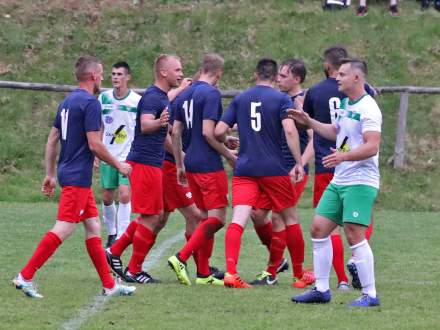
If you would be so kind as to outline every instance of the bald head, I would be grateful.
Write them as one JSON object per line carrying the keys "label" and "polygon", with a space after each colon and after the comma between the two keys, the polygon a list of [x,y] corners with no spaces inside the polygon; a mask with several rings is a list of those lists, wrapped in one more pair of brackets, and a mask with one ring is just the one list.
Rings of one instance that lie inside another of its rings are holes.
{"label": "bald head", "polygon": [[183,73],[180,58],[174,55],[162,54],[157,57],[155,61],[153,69],[155,78],[155,83],[159,85],[166,90],[179,86],[183,77]]}

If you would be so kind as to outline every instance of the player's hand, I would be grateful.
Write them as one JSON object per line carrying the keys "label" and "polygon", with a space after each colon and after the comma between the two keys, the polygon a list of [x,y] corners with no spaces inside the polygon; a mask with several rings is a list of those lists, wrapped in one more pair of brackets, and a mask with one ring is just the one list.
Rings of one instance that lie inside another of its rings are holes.
{"label": "player's hand", "polygon": [[43,181],[41,190],[43,194],[49,197],[53,197],[54,195],[56,185],[56,181],[55,177],[47,176],[46,176]]}
{"label": "player's hand", "polygon": [[118,170],[122,175],[127,177],[131,174],[132,168],[130,164],[124,162],[120,162],[120,164],[118,168]]}
{"label": "player's hand", "polygon": [[289,118],[290,118],[294,119],[297,123],[306,127],[309,127],[310,125],[311,120],[309,115],[306,112],[301,109],[288,109],[287,111]]}
{"label": "player's hand", "polygon": [[159,119],[160,119],[160,123],[162,127],[167,127],[170,115],[169,117],[168,107],[166,107],[162,112]]}
{"label": "player's hand", "polygon": [[305,174],[303,166],[301,165],[296,164],[292,169],[289,174],[290,175],[293,182],[296,183],[302,181],[304,177],[304,173]]}
{"label": "player's hand", "polygon": [[96,157],[94,158],[94,162],[93,166],[95,170],[99,169],[100,165],[100,161],[98,157]]}
{"label": "player's hand", "polygon": [[180,86],[181,89],[184,90],[187,88],[192,84],[193,80],[192,78],[186,77],[187,78],[183,78]]}
{"label": "player's hand", "polygon": [[225,144],[228,149],[234,150],[238,148],[240,144],[239,139],[240,138],[236,138],[238,137],[227,135],[229,136],[226,136]]}
{"label": "player's hand", "polygon": [[235,165],[238,158],[237,155],[237,151],[235,150],[230,150],[230,154],[228,158],[226,158],[226,159],[228,163],[231,167],[233,170],[235,167]]}
{"label": "player's hand", "polygon": [[187,187],[188,185],[188,181],[186,175],[185,169],[177,167],[176,169],[177,179],[178,184],[183,185],[181,186]]}
{"label": "player's hand", "polygon": [[329,168],[333,168],[340,164],[341,162],[345,161],[345,153],[338,150],[334,148],[330,148],[332,152],[333,153],[323,158],[323,163],[324,167]]}

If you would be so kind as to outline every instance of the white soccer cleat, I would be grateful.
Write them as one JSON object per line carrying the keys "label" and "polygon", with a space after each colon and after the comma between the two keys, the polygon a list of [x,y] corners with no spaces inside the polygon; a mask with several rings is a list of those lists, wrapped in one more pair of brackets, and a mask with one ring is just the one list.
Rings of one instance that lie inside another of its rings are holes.
{"label": "white soccer cleat", "polygon": [[134,286],[128,286],[120,284],[116,283],[118,284],[115,284],[114,288],[110,289],[104,288],[102,294],[105,296],[128,296],[133,294],[136,289],[136,287]]}
{"label": "white soccer cleat", "polygon": [[20,290],[27,296],[31,298],[35,298],[39,299],[43,298],[43,295],[39,294],[37,290],[32,281],[27,281],[22,278],[21,274],[18,274],[12,281],[12,282],[16,289]]}

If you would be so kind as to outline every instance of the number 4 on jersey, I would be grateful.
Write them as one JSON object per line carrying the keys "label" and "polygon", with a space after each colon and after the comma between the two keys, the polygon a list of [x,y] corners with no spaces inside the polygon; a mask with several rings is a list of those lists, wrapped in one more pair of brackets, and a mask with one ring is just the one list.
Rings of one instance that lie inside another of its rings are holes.
{"label": "number 4 on jersey", "polygon": [[193,99],[191,99],[188,106],[188,100],[185,100],[185,101],[182,106],[184,110],[185,119],[186,121],[187,129],[191,129],[192,128],[193,116]]}
{"label": "number 4 on jersey", "polygon": [[67,136],[67,133],[69,109],[62,109],[61,114],[60,112],[61,120],[61,129],[62,139],[65,140],[66,140]]}

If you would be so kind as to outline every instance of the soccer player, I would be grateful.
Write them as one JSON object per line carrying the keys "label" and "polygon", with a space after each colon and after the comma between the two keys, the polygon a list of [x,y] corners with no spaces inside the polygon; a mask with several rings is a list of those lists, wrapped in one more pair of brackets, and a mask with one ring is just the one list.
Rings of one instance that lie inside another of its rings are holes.
{"label": "soccer player", "polygon": [[323,158],[323,165],[327,168],[335,168],[335,173],[331,182],[327,187],[316,209],[311,228],[311,232],[313,247],[313,260],[317,287],[300,295],[292,297],[292,302],[303,303],[328,303],[331,299],[331,293],[329,287],[329,276],[332,258],[332,248],[330,235],[337,226],[343,226],[345,234],[355,259],[355,263],[362,288],[362,296],[351,303],[350,307],[369,307],[381,305],[376,293],[374,271],[374,261],[373,254],[365,235],[370,222],[373,205],[378,192],[380,176],[378,166],[378,155],[381,137],[381,129],[382,117],[381,112],[375,101],[365,90],[365,77],[367,73],[367,67],[365,62],[355,59],[347,59],[341,61],[337,79],[340,91],[348,95],[341,103],[337,118],[333,124],[325,124],[310,118],[308,114],[301,110],[291,110],[293,117],[301,123],[308,126],[325,138],[336,141],[337,148],[332,148],[332,153]]}
{"label": "soccer player", "polygon": [[[341,101],[347,96],[338,89],[338,84],[336,79],[342,59],[347,58],[348,54],[346,49],[341,46],[332,46],[324,51],[324,60],[323,65],[326,78],[309,89],[305,97],[303,107],[310,117],[328,125],[336,120]],[[336,147],[335,142],[327,139],[314,132],[313,137],[313,143],[315,158],[315,167],[313,197],[313,207],[316,208],[321,197],[327,186],[333,178],[334,168],[328,168],[323,165],[323,158],[331,154],[331,149]],[[348,278],[345,272],[344,265],[344,248],[342,239],[340,235],[339,229],[336,229],[331,238],[333,249],[333,264],[338,280],[338,289],[342,291],[349,290]],[[355,272],[350,267],[353,278],[353,286],[357,286],[357,278]],[[374,97],[374,92],[367,83],[365,86],[367,93]],[[367,232],[367,240],[370,236],[372,231],[372,224]]]}
{"label": "soccer player", "polygon": [[[145,284],[159,282],[141,268],[145,258],[155,242],[157,235],[164,226],[166,220],[163,216],[163,176],[162,168],[164,157],[164,143],[168,133],[169,107],[169,101],[167,93],[174,87],[178,87],[183,77],[182,66],[179,57],[163,54],[156,58],[153,69],[155,82],[146,90],[139,103],[137,109],[135,135],[127,160],[133,169],[130,179],[130,183],[132,191],[132,208],[134,213],[140,214],[136,221],[132,221],[123,235],[107,251],[107,260],[115,273],[128,282],[135,282]],[[133,244],[133,252],[127,268],[123,271],[120,257],[129,244]]]}
{"label": "soccer player", "polygon": [[32,280],[37,270],[43,266],[65,239],[69,237],[80,222],[84,224],[87,251],[100,277],[103,287],[103,295],[109,296],[116,295],[131,295],[137,288],[116,284],[108,267],[100,236],[100,225],[97,208],[91,188],[93,163],[95,156],[114,167],[123,175],[129,175],[131,171],[130,165],[119,161],[112,156],[101,141],[101,105],[93,95],[98,92],[103,78],[103,66],[98,58],[87,56],[79,58],[75,65],[75,76],[79,83],[79,88],[70,93],[60,104],[46,144],[45,155],[46,174],[42,187],[42,192],[51,198],[54,194],[56,185],[55,170],[55,164],[57,155],[56,148],[59,140],[61,144],[61,149],[57,169],[58,180],[62,189],[56,223],[45,235],[38,245],[36,250],[26,265],[13,280],[13,284],[31,298],[43,298],[41,294],[37,292]]}
{"label": "soccer player", "polygon": [[[223,166],[221,156],[225,157],[232,166],[235,162],[236,156],[222,143],[217,140],[214,135],[215,127],[222,114],[221,94],[216,86],[223,74],[224,60],[220,55],[212,53],[204,56],[200,70],[200,76],[197,81],[177,98],[175,116],[172,135],[174,155],[177,169],[177,179],[180,184],[189,186],[197,206],[203,213],[203,220],[183,248],[175,255],[169,258],[168,262],[182,284],[191,285],[186,268],[186,262],[192,254],[196,252],[197,273],[196,284],[204,284],[223,285],[223,281],[213,276],[209,266],[209,261],[213,249],[215,233],[225,225],[228,188],[227,176]],[[185,156],[184,163],[182,156],[182,130],[188,131],[190,135],[190,141]]]}
{"label": "soccer player", "polygon": [[281,145],[281,136],[284,132],[290,151],[293,155],[296,163],[290,172],[295,181],[301,181],[304,173],[301,157],[298,134],[294,122],[287,115],[287,109],[292,108],[293,104],[289,96],[273,88],[277,77],[277,63],[271,59],[261,59],[257,64],[255,73],[256,85],[235,97],[217,125],[215,131],[217,138],[223,142],[227,130],[237,124],[240,142],[240,151],[236,162],[232,184],[233,214],[231,223],[227,229],[225,239],[226,273],[224,279],[225,286],[236,288],[250,288],[251,286],[240,278],[236,269],[243,231],[253,207],[255,207],[259,197],[264,192],[269,198],[275,212],[279,213],[285,225],[290,225],[295,217],[296,192],[293,187],[289,173],[285,168]]}
{"label": "soccer player", "polygon": [[[131,71],[129,65],[125,62],[117,62],[112,66],[111,79],[113,89],[101,93],[98,98],[101,104],[102,110],[103,136],[103,142],[112,155],[120,161],[125,161],[133,141],[136,122],[136,110],[141,96],[128,88],[128,83],[131,78]],[[110,247],[114,242],[118,238],[124,233],[130,221],[131,209],[129,181],[127,177],[119,174],[115,168],[101,161],[100,166],[100,173],[102,192],[102,206],[104,223],[106,224],[108,236],[106,247]],[[117,210],[114,202],[116,189],[118,189],[119,195],[119,204]]]}
{"label": "soccer player", "polygon": [[[262,223],[255,228],[264,245],[264,237],[269,236],[269,241],[268,248],[270,253],[268,266],[267,269],[258,275],[256,280],[250,283],[256,285],[272,285],[277,283],[277,279],[276,274],[282,270],[283,263],[285,259],[282,259],[286,244],[292,257],[293,271],[293,286],[297,288],[304,288],[314,282],[314,277],[312,272],[303,270],[304,254],[304,241],[302,238],[302,231],[297,212],[295,212],[295,217],[290,224],[286,227],[279,214],[272,211],[272,222],[266,217],[272,207],[270,200],[267,195],[263,193],[260,197],[257,203],[257,209],[252,212],[252,219],[255,223]],[[280,90],[288,94],[291,98],[293,104],[297,107],[301,107],[305,92],[301,87],[301,83],[305,80],[306,72],[305,64],[301,60],[295,59],[290,59],[283,62],[280,67],[278,74],[277,84]],[[305,174],[302,180],[294,185],[297,199],[299,199],[307,182],[307,178],[308,168],[307,164],[313,155],[313,134],[312,130],[299,130],[301,155],[304,166]],[[289,170],[293,168],[295,164],[295,160],[290,151],[284,134],[282,134],[282,151],[286,169]],[[266,229],[271,233],[261,235],[270,224],[272,228]]]}

